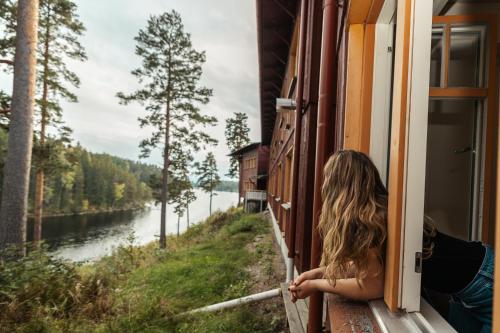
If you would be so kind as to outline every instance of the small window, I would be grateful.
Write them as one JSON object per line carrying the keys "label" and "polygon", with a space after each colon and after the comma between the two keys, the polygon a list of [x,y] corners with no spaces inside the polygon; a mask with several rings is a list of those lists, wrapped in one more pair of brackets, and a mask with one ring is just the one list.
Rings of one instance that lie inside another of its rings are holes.
{"label": "small window", "polygon": [[287,155],[286,154],[285,173],[285,185],[284,192],[283,203],[287,203],[291,201],[290,195],[291,193],[291,188],[290,190],[291,184],[291,178],[292,158],[292,151],[291,149]]}

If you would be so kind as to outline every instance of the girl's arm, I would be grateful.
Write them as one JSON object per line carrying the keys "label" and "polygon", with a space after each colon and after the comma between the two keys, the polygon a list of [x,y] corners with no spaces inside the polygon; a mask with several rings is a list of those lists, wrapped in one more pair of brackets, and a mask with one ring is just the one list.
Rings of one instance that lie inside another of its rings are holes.
{"label": "girl's arm", "polygon": [[379,298],[383,296],[384,286],[384,279],[383,268],[378,259],[374,251],[369,252],[369,262],[366,277],[358,282],[355,278],[337,279],[335,285],[332,285],[329,281],[325,279],[307,280],[299,285],[293,285],[289,288],[292,293],[292,301],[296,298],[305,298],[311,295],[313,292],[318,291],[333,293],[355,300],[360,300],[364,301]]}
{"label": "girl's arm", "polygon": [[319,279],[323,278],[324,272],[324,267],[320,267],[315,269],[307,271],[306,271],[299,275],[296,279],[292,281],[291,285],[299,285],[305,281],[308,280],[312,280]]}
{"label": "girl's arm", "polygon": [[353,300],[366,301],[383,297],[384,285],[383,278],[379,278],[365,279],[359,282],[362,284],[360,286],[355,278],[349,278],[347,279],[339,279],[334,286],[325,279],[311,280],[312,287],[314,290],[331,293],[334,293]]}

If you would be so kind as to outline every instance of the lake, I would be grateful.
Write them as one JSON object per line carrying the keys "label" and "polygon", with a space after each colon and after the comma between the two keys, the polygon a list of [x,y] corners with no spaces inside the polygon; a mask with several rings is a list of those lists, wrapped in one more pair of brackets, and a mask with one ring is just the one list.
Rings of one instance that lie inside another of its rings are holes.
{"label": "lake", "polygon": [[[133,233],[135,237],[135,243],[141,245],[159,239],[160,221],[160,205],[152,205],[143,210],[128,211],[55,217],[48,217],[43,219],[42,232],[42,237],[48,245],[51,252],[56,256],[75,261],[83,261],[96,259],[109,254],[119,245],[127,242],[127,238]],[[209,216],[209,194],[195,188],[197,199],[190,206],[190,225],[201,222]],[[212,210],[225,210],[237,204],[239,194],[235,192],[217,192],[213,199]],[[173,211],[173,206],[169,205],[167,213],[167,234],[177,234],[177,216]],[[185,215],[181,220],[180,227],[181,234],[187,229],[187,220]],[[29,230],[32,231],[32,223],[29,223]]]}

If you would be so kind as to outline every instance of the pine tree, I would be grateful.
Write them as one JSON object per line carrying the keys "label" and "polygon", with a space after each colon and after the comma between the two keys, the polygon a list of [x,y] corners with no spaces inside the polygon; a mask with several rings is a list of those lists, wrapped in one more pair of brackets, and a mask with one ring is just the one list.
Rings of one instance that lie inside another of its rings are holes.
{"label": "pine tree", "polygon": [[62,109],[60,105],[60,98],[72,102],[77,102],[77,96],[64,85],[68,84],[74,87],[79,87],[80,81],[76,74],[69,70],[65,62],[68,59],[82,61],[86,60],[86,54],[78,39],[83,33],[85,29],[77,14],[77,5],[71,0],[40,0],[40,18],[38,56],[38,74],[37,81],[38,89],[41,93],[38,99],[40,129],[38,133],[38,151],[41,152],[40,163],[36,165],[36,178],[34,212],[34,241],[38,242],[41,238],[41,230],[44,196],[45,173],[49,171],[46,166],[44,157],[49,158],[51,148],[47,146],[47,126],[53,126],[57,128],[61,125]]}
{"label": "pine tree", "polygon": [[16,41],[17,10],[17,1],[13,0],[0,0],[0,26],[2,33],[0,36],[0,64],[5,64],[11,66],[14,64],[14,57]]}
{"label": "pine tree", "polygon": [[[0,68],[6,73],[13,74],[14,57],[16,38],[17,1],[11,0],[0,0],[0,32],[1,30],[0,39]],[[0,88],[0,128],[8,129],[10,113],[11,96]]]}
{"label": "pine tree", "polygon": [[176,143],[171,146],[171,164],[169,194],[169,203],[174,205],[174,211],[178,216],[178,234],[179,230],[180,218],[186,213],[188,214],[189,205],[192,201],[196,200],[196,196],[193,190],[192,182],[190,180],[190,167],[193,161],[193,158],[190,152],[186,152],[179,143]]}
{"label": "pine tree", "polygon": [[166,212],[170,183],[169,178],[172,160],[170,150],[173,145],[179,145],[186,154],[199,150],[209,144],[213,144],[217,142],[202,130],[208,125],[215,125],[217,119],[202,114],[200,106],[208,103],[212,93],[210,89],[198,86],[202,73],[202,66],[205,61],[205,53],[196,51],[192,45],[189,34],[185,32],[180,15],[175,10],[158,16],[151,16],[145,29],[141,29],[135,39],[137,43],[136,54],[142,58],[142,66],[131,73],[142,83],[142,88],[129,95],[117,93],[121,103],[127,104],[135,100],[145,107],[148,113],[145,117],[140,119],[140,127],[149,126],[154,128],[152,135],[140,143],[141,157],[148,157],[153,149],[162,147],[163,153],[163,164],[161,198],[160,247],[166,248]]}
{"label": "pine tree", "polygon": [[209,215],[213,214],[212,213],[212,197],[217,194],[213,193],[213,192],[220,183],[220,176],[218,175],[218,171],[215,158],[212,152],[209,152],[207,155],[205,160],[201,163],[196,163],[196,174],[199,178],[198,177],[197,185],[201,187],[204,191],[210,193]]}
{"label": "pine tree", "polygon": [[14,62],[14,79],[12,101],[12,112],[9,136],[8,150],[4,170],[4,176],[0,216],[0,248],[4,248],[9,244],[23,244],[26,239],[26,225],[29,183],[29,176],[32,150],[33,128],[33,119],[35,103],[36,63],[36,54],[38,19],[38,1],[28,0],[19,0],[17,14],[17,32]]}
{"label": "pine tree", "polygon": [[183,199],[186,204],[186,208],[187,224],[187,228],[191,227],[190,226],[189,205],[197,199],[196,195],[191,184],[191,188],[188,189],[183,192],[184,199],[183,197]]}
{"label": "pine tree", "polygon": [[[225,135],[226,139],[226,143],[229,148],[231,152],[235,151],[249,144],[250,141],[248,133],[249,133],[249,129],[247,124],[248,116],[244,113],[234,112],[234,118],[228,118],[226,121]],[[234,178],[239,177],[239,162],[237,157],[233,156],[230,160],[230,167],[227,176]]]}

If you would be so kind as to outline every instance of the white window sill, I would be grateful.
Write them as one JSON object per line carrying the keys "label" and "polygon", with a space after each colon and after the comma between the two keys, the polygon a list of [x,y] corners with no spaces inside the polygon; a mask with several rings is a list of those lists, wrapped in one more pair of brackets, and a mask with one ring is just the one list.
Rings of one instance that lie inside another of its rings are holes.
{"label": "white window sill", "polygon": [[368,302],[373,313],[381,330],[383,333],[404,332],[425,332],[448,333],[456,333],[456,330],[434,309],[423,299],[421,299],[421,311],[419,312],[407,313],[403,311],[396,313],[391,313],[382,299]]}

